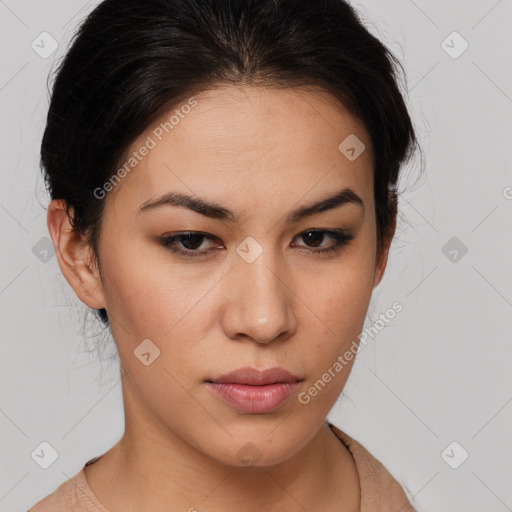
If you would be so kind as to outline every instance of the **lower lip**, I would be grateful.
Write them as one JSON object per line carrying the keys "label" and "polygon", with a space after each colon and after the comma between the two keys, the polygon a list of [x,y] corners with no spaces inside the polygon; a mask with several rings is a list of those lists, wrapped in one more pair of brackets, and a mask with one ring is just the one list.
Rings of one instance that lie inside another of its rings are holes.
{"label": "lower lip", "polygon": [[300,382],[275,383],[261,386],[230,383],[215,383],[207,382],[208,388],[227,404],[236,409],[242,412],[249,413],[269,413],[274,411],[283,405],[291,396],[295,394]]}

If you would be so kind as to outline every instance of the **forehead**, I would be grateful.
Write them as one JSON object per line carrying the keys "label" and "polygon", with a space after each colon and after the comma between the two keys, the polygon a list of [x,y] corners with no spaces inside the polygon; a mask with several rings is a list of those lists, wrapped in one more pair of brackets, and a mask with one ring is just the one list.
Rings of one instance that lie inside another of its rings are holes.
{"label": "forehead", "polygon": [[[341,184],[357,189],[361,195],[373,191],[373,156],[369,137],[363,126],[345,110],[334,97],[322,90],[308,87],[282,89],[251,86],[223,86],[203,92],[176,105],[148,128],[129,148],[120,167],[138,152],[137,164],[130,170],[107,198],[117,195],[122,196],[125,204],[140,204],[152,196],[175,190],[207,196],[234,203],[246,193],[256,202],[292,192],[298,198],[316,187],[325,190]],[[340,149],[340,144],[354,136],[364,144],[365,150],[354,160],[349,160]]]}

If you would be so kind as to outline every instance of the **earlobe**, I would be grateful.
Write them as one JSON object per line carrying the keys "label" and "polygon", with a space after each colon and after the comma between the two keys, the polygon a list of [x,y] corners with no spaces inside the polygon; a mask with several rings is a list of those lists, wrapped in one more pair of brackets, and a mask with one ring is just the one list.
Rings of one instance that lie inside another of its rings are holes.
{"label": "earlobe", "polygon": [[95,263],[92,249],[85,239],[74,230],[68,217],[74,213],[71,207],[68,212],[65,200],[55,199],[49,203],[47,215],[47,224],[55,249],[56,256],[62,273],[81,301],[93,309],[105,308],[105,303],[102,284],[98,270]]}

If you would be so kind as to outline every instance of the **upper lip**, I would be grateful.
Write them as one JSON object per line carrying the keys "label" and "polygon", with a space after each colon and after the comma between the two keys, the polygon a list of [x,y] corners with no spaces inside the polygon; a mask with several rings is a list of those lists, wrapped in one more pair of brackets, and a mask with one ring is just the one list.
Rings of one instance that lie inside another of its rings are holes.
{"label": "upper lip", "polygon": [[303,380],[281,367],[274,367],[262,370],[250,367],[243,367],[222,375],[219,377],[208,381],[208,382],[219,383],[232,383],[252,385],[263,385],[277,383],[282,383],[297,382]]}

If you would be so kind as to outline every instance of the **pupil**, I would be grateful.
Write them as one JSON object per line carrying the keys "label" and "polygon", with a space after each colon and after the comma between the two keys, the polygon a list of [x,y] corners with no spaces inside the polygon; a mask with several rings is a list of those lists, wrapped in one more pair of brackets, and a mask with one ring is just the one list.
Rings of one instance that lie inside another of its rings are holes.
{"label": "pupil", "polygon": [[[181,242],[182,244],[186,249],[193,250],[200,246],[202,241],[203,235],[197,234],[185,234],[187,235],[183,235],[183,238]],[[194,240],[200,243],[194,244]],[[192,245],[192,247],[188,246],[186,245]]]}
{"label": "pupil", "polygon": [[321,244],[321,242],[323,238],[323,234],[322,232],[314,231],[308,231],[305,236],[307,237],[307,243],[312,243],[314,247],[316,247]]}

